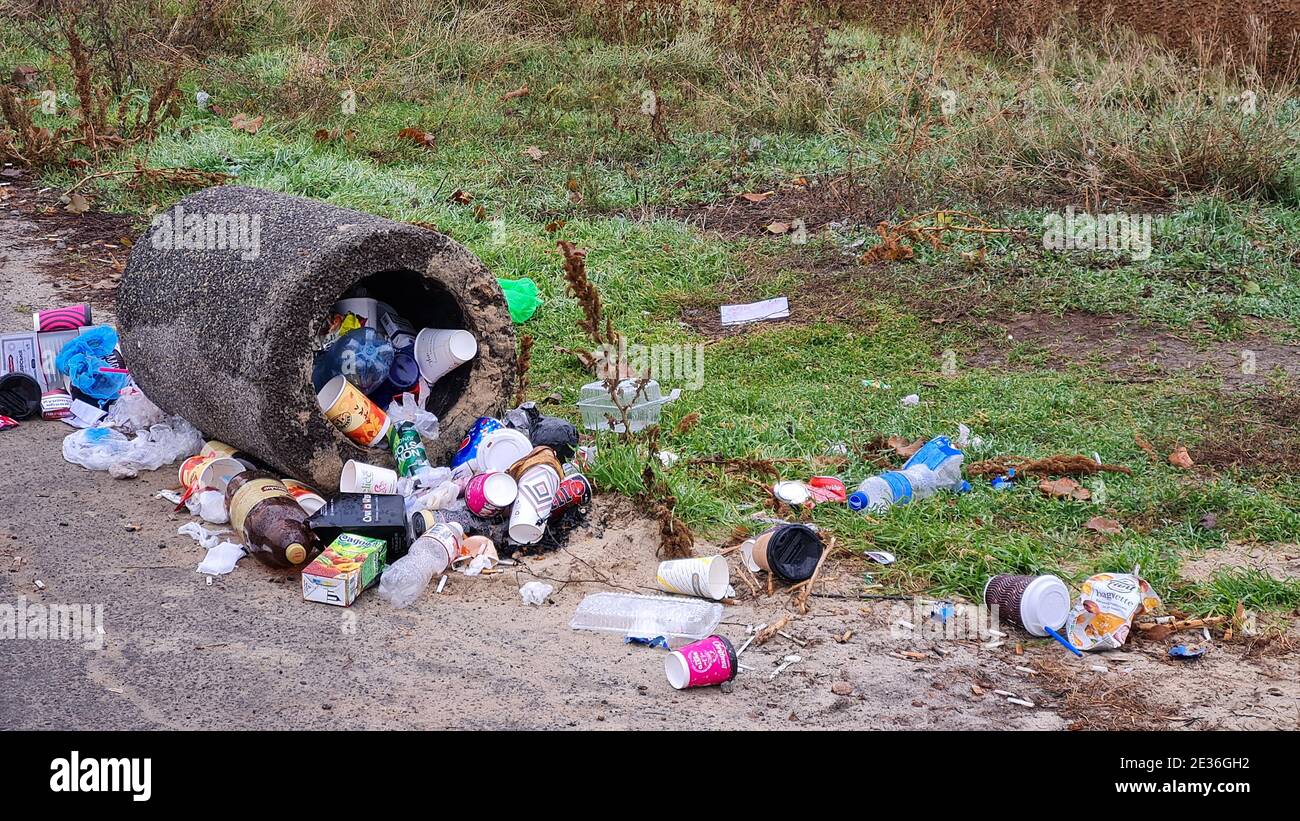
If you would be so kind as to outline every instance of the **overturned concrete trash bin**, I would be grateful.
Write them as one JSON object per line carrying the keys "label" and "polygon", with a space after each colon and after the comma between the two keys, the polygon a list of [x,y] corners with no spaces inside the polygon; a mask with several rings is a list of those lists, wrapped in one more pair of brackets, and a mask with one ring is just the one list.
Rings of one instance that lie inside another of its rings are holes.
{"label": "overturned concrete trash bin", "polygon": [[422,327],[467,329],[479,340],[478,355],[437,382],[425,406],[441,420],[440,435],[429,456],[445,464],[476,417],[500,414],[513,391],[515,360],[514,334],[507,305],[492,273],[462,245],[436,232],[315,201],[246,187],[224,186],[197,192],[158,217],[133,247],[120,288],[118,314],[123,350],[134,378],[157,405],[188,420],[206,434],[256,456],[286,474],[332,490],[347,459],[392,465],[388,451],[354,445],[331,425],[320,410],[311,383],[313,340],[327,329],[331,306],[357,284]]}

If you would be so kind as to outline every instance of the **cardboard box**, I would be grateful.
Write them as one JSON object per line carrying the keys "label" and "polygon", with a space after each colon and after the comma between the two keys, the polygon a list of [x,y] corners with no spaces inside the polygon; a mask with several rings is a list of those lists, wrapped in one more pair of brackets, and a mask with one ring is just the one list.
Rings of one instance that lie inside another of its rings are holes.
{"label": "cardboard box", "polygon": [[339,493],[308,519],[308,525],[324,544],[345,533],[382,539],[388,543],[387,563],[392,563],[406,553],[408,546],[408,528],[405,511],[405,500],[400,494]]}
{"label": "cardboard box", "polygon": [[346,533],[340,535],[302,571],[302,589],[305,600],[347,607],[353,603],[363,590],[378,580],[386,565],[385,558],[387,543],[383,540]]}
{"label": "cardboard box", "polygon": [[43,391],[46,389],[45,378],[40,366],[36,333],[31,332],[0,335],[0,375],[11,373],[23,373],[35,379]]}

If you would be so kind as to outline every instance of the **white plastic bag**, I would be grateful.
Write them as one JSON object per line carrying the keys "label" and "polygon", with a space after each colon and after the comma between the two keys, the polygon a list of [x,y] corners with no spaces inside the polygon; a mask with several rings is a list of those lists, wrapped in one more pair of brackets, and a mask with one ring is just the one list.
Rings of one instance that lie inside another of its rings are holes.
{"label": "white plastic bag", "polygon": [[408,392],[402,394],[390,403],[387,412],[394,426],[402,422],[412,422],[415,426],[417,431],[423,438],[431,441],[437,439],[439,435],[439,424],[437,416],[422,408],[413,394]]}
{"label": "white plastic bag", "polygon": [[129,386],[121,390],[119,397],[113,404],[102,422],[107,425],[129,434],[149,428],[154,425],[161,424],[167,420],[167,414],[159,408],[136,386]]}
{"label": "white plastic bag", "polygon": [[128,475],[131,471],[156,470],[165,464],[170,464],[198,453],[204,442],[200,432],[180,417],[173,417],[166,421],[152,425],[130,438],[111,427],[100,425],[76,431],[65,437],[62,450],[65,460],[91,470],[115,470],[118,475]]}

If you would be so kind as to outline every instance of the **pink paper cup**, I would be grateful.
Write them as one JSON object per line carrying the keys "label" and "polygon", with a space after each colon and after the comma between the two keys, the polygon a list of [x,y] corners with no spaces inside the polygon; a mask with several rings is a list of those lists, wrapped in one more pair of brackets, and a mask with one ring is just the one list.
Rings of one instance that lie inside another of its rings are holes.
{"label": "pink paper cup", "polygon": [[712,635],[702,640],[686,645],[670,654],[665,660],[665,674],[671,686],[677,689],[716,685],[732,680],[738,672],[738,661],[733,645],[724,636]]}
{"label": "pink paper cup", "polygon": [[485,518],[490,518],[502,512],[514,503],[518,493],[517,482],[507,473],[495,472],[479,474],[470,479],[465,488],[466,507],[475,515]]}

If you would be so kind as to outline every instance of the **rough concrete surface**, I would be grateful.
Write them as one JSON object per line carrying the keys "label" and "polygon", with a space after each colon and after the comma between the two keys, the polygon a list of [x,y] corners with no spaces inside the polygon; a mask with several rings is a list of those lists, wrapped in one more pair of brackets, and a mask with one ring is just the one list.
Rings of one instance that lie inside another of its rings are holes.
{"label": "rough concrete surface", "polygon": [[431,456],[444,459],[456,451],[460,435],[475,418],[500,411],[514,389],[514,334],[505,301],[492,273],[460,244],[433,231],[310,200],[244,187],[223,185],[191,195],[165,213],[169,220],[248,219],[245,242],[231,241],[229,231],[223,248],[176,248],[156,225],[134,244],[118,294],[122,349],[139,384],[160,407],[185,417],[205,433],[259,457],[287,474],[333,490],[343,463],[349,459],[389,465],[392,458],[382,450],[357,447],[332,428],[320,412],[311,385],[312,339],[325,330],[332,304],[354,285],[363,283],[372,296],[397,308],[418,327],[468,328],[481,343],[477,357],[437,383],[430,404],[447,433],[436,442]]}
{"label": "rough concrete surface", "polygon": [[[64,424],[34,421],[0,435],[6,481],[0,484],[0,604],[102,604],[105,633],[102,650],[63,640],[0,640],[0,728],[119,729],[168,728],[549,728],[676,729],[767,728],[1059,729],[1072,726],[1297,728],[1300,697],[1294,655],[1244,654],[1243,645],[1214,642],[1203,661],[1181,664],[1164,657],[1170,641],[1133,643],[1124,651],[1075,660],[1050,641],[1032,640],[1014,630],[1003,647],[985,650],[977,641],[930,641],[898,632],[896,603],[819,597],[776,638],[741,655],[744,670],[731,686],[674,692],[664,679],[662,651],[623,644],[619,636],[571,631],[567,622],[585,593],[613,589],[646,592],[654,577],[659,529],[618,496],[598,495],[587,527],[576,530],[567,551],[527,560],[527,568],[488,578],[450,577],[442,595],[429,591],[408,610],[396,611],[369,591],[350,609],[302,602],[297,576],[244,559],[232,574],[211,581],[194,571],[204,552],[175,529],[188,520],[154,494],[175,484],[175,465],[124,482],[68,464],[59,456]],[[26,244],[39,231],[0,210],[0,331],[28,327],[19,306],[53,304],[56,297],[37,271],[48,248]],[[742,600],[727,609],[719,631],[740,646],[750,625],[771,621],[788,608],[788,594],[754,596],[740,581],[732,555],[733,578]],[[851,590],[862,566],[828,561],[825,592]],[[517,588],[536,575],[557,587],[548,605],[523,605]],[[799,654],[803,660],[769,679],[786,654]],[[1015,693],[1036,706],[1012,705],[994,689]],[[718,551],[718,545],[696,544],[701,556]]]}

